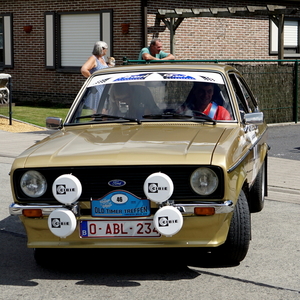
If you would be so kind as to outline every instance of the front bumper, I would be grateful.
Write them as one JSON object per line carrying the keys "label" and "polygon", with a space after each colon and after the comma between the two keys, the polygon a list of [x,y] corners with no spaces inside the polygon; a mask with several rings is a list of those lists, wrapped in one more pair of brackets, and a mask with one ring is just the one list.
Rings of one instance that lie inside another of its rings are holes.
{"label": "front bumper", "polygon": [[[177,207],[183,216],[188,215],[194,214],[195,208],[200,207],[204,208],[205,207],[213,207],[215,210],[215,214],[220,214],[233,212],[234,206],[232,201],[229,200],[222,203],[216,202],[205,202],[201,203],[183,204],[172,204],[172,206]],[[63,205],[57,205],[37,204],[33,204],[23,205],[15,203],[11,203],[9,207],[9,211],[10,215],[23,215],[23,210],[32,209],[38,209],[42,210],[43,215],[48,216],[53,211],[59,208],[66,207]],[[75,205],[70,208],[77,217],[78,215],[78,205]]]}
{"label": "front bumper", "polygon": [[[170,237],[165,236],[155,237],[135,237],[81,238],[80,231],[81,221],[90,220],[107,221],[107,218],[96,218],[89,215],[80,215],[77,205],[68,208],[76,215],[76,228],[74,232],[65,238],[58,237],[51,232],[48,223],[48,218],[52,211],[61,208],[65,208],[65,205],[43,205],[31,204],[27,205],[15,204],[11,204],[9,208],[10,214],[19,216],[26,229],[27,235],[27,246],[30,248],[161,248],[200,247],[217,247],[224,243],[227,237],[234,205],[232,201],[227,201],[223,202],[211,202],[192,204],[173,204],[181,213],[183,217],[183,227],[179,232]],[[215,214],[211,216],[201,216],[195,215],[194,209],[198,207],[213,207],[215,210]],[[39,218],[29,217],[25,217],[26,213],[22,212],[27,209],[41,209],[44,215]],[[154,214],[148,217],[133,217],[133,219],[143,219],[150,220],[154,218]],[[108,218],[111,220],[119,222],[120,218]]]}

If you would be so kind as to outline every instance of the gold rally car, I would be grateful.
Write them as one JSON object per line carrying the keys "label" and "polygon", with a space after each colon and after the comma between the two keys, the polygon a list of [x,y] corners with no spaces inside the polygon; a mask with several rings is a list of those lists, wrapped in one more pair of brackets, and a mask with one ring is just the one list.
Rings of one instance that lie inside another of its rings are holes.
{"label": "gold rally car", "polygon": [[180,248],[192,247],[205,248],[223,258],[224,262],[240,262],[246,257],[251,237],[250,213],[262,211],[267,190],[267,127],[254,97],[240,73],[232,67],[224,65],[171,64],[150,64],[107,68],[91,75],[80,90],[64,122],[60,118],[47,118],[47,127],[60,130],[25,150],[14,162],[10,174],[14,201],[9,208],[11,215],[19,215],[26,229],[29,248],[35,248],[35,257],[38,262],[48,248]]}

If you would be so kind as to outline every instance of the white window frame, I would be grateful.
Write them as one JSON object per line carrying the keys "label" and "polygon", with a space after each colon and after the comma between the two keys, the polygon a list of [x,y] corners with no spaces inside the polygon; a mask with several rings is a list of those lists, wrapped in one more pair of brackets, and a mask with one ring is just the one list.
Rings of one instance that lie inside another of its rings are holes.
{"label": "white window frame", "polygon": [[[284,57],[287,58],[299,58],[300,56],[300,41],[299,37],[300,25],[300,20],[296,19],[287,19],[285,20],[284,21]],[[270,55],[278,55],[278,28],[272,20],[270,20]],[[288,49],[295,49],[297,53],[288,53]],[[296,28],[294,27],[297,26]]]}
{"label": "white window frame", "polygon": [[13,14],[10,13],[6,14],[0,14],[0,15],[3,20],[3,62],[0,62],[0,67],[3,68],[13,68],[14,64],[13,57],[13,24],[12,15]]}
{"label": "white window frame", "polygon": [[[57,13],[57,14],[49,12],[45,13],[45,64],[46,68],[71,71],[77,71],[92,53],[93,47],[96,41],[102,40],[106,42],[108,45],[107,57],[112,56],[113,52],[113,29],[112,10],[99,10],[101,11]],[[57,36],[55,36],[55,32],[57,32]]]}

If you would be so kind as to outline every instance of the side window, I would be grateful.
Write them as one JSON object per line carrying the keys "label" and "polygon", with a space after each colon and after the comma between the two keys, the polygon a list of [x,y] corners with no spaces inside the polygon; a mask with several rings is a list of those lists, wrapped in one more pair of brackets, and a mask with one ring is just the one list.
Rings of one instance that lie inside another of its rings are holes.
{"label": "side window", "polygon": [[229,76],[233,87],[238,104],[238,105],[240,112],[249,112],[249,110],[245,102],[246,101],[242,101],[243,99],[243,95],[239,86],[239,84],[235,75],[234,74],[230,74]]}
{"label": "side window", "polygon": [[251,92],[249,88],[246,84],[244,80],[237,75],[235,74],[230,74],[229,76],[231,80],[232,84],[238,103],[240,111],[244,111],[245,113],[254,112],[256,109],[256,101],[253,97]]}
{"label": "side window", "polygon": [[249,112],[254,112],[256,110],[256,106],[254,101],[255,101],[252,96],[249,88],[241,78],[237,77],[237,79],[241,88],[244,98],[249,109]]}

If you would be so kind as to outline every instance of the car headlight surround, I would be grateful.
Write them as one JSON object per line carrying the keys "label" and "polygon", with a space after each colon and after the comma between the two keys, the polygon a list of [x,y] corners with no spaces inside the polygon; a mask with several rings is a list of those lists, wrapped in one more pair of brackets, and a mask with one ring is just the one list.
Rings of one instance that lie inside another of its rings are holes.
{"label": "car headlight surround", "polygon": [[217,175],[211,168],[205,167],[199,167],[191,174],[190,181],[191,186],[194,191],[198,194],[202,196],[206,196],[210,195],[215,192],[218,187],[219,183],[219,179]]}
{"label": "car headlight surround", "polygon": [[47,182],[44,176],[39,172],[34,170],[30,170],[30,171],[25,172],[22,176],[20,180],[20,186],[23,193],[29,197],[36,198],[41,196],[46,192],[47,188]]}

